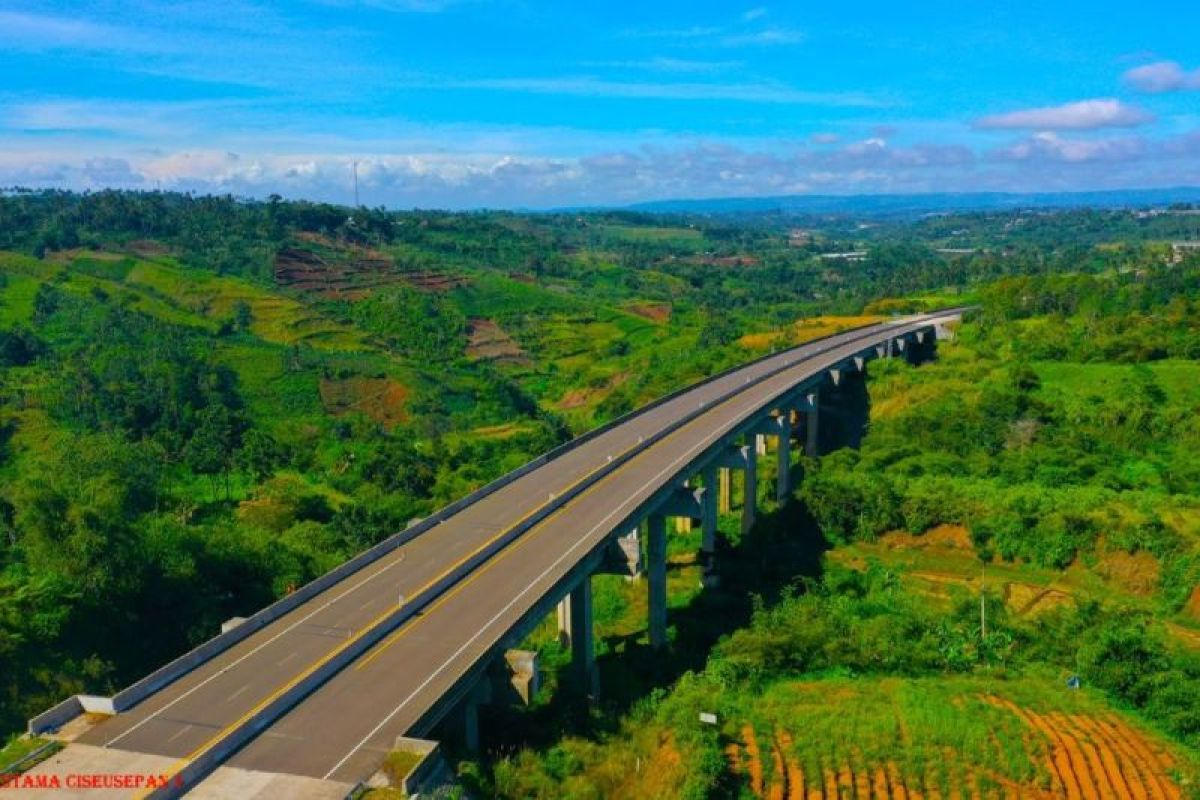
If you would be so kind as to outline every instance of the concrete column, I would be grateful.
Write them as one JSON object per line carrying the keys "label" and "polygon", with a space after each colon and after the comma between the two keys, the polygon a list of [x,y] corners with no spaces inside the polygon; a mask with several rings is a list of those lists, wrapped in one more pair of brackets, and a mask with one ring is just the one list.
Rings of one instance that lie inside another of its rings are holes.
{"label": "concrete column", "polygon": [[790,410],[785,410],[779,417],[779,428],[777,452],[777,489],[776,493],[777,501],[782,505],[790,495],[791,485],[790,473],[791,449],[790,445],[791,433],[791,425]]}
{"label": "concrete column", "polygon": [[731,480],[730,469],[727,467],[721,467],[718,471],[718,480],[719,484],[718,495],[718,514],[728,514],[731,510]]}
{"label": "concrete column", "polygon": [[571,633],[572,631],[572,616],[571,611],[570,594],[558,602],[556,609],[557,616],[558,636],[560,644],[565,648],[571,647],[572,641]]}
{"label": "concrete column", "polygon": [[649,621],[648,622],[649,638],[652,648],[662,648],[667,644],[666,547],[666,519],[662,514],[654,513],[647,518],[647,536]]}
{"label": "concrete column", "polygon": [[754,447],[757,455],[762,456],[767,455],[767,447],[766,438],[760,434],[756,434],[754,438]]}
{"label": "concrete column", "polygon": [[491,701],[490,683],[486,680],[481,680],[472,688],[460,702],[461,730],[464,746],[468,752],[475,753],[480,750],[480,735],[478,710],[480,705]]}
{"label": "concrete column", "polygon": [[462,703],[462,723],[463,743],[466,750],[470,753],[478,753],[481,746],[479,729],[478,704],[473,698],[469,698]]}
{"label": "concrete column", "polygon": [[743,535],[747,534],[752,528],[756,518],[757,490],[757,453],[753,440],[762,438],[751,434],[751,438],[746,449],[746,467],[743,473],[743,499],[741,528]]}
{"label": "concrete column", "polygon": [[700,558],[702,570],[701,585],[706,587],[716,585],[715,552],[715,545],[717,525],[717,493],[715,484],[718,480],[716,467],[710,465],[703,470],[704,493],[702,499],[702,537]]}
{"label": "concrete column", "polygon": [[578,585],[568,595],[570,626],[569,640],[572,653],[572,667],[582,686],[586,687],[589,697],[594,699],[598,697],[599,682],[595,664],[591,576],[584,576]]}
{"label": "concrete column", "polygon": [[811,399],[811,409],[805,412],[805,455],[809,457],[816,457],[818,453],[819,398],[819,394],[814,390]]}

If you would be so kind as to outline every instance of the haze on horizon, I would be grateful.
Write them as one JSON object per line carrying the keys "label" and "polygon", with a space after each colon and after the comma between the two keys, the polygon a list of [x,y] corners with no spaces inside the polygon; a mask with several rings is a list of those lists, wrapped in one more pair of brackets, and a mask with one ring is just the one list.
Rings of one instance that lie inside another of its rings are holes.
{"label": "haze on horizon", "polygon": [[165,189],[352,202],[351,163],[357,161],[362,203],[395,207],[532,207],[628,203],[655,199],[768,195],[1008,191],[1062,191],[1200,185],[1200,55],[1194,47],[1200,4],[1055,3],[1043,5],[928,3],[917,13],[896,2],[798,8],[795,4],[522,2],[518,0],[299,0],[293,3],[15,0],[0,5],[0,186]]}

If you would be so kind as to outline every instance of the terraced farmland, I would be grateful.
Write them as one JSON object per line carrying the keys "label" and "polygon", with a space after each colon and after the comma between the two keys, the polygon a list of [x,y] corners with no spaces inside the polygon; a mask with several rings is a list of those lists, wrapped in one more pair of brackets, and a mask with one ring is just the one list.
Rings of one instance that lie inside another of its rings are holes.
{"label": "terraced farmland", "polygon": [[1037,691],[1029,681],[1018,685],[1018,701],[1001,693],[973,692],[969,682],[954,681],[948,690],[928,682],[887,680],[873,683],[825,682],[787,684],[770,690],[745,720],[731,723],[733,733],[725,750],[729,768],[750,796],[772,800],[829,800],[836,798],[899,800],[966,798],[973,800],[1033,798],[1170,800],[1187,796],[1194,766],[1184,763],[1154,736],[1083,696],[1032,698]]}

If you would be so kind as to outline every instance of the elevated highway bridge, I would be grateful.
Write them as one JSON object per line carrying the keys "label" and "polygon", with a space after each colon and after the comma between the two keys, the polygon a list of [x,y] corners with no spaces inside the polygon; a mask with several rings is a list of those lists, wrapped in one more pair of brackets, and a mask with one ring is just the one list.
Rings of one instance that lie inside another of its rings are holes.
{"label": "elevated highway bridge", "polygon": [[[407,529],[230,629],[112,697],[75,696],[29,722],[32,732],[69,731],[86,711],[106,715],[34,772],[142,769],[170,777],[169,785],[142,792],[114,791],[113,796],[244,796],[280,794],[272,775],[296,778],[288,792],[297,796],[338,797],[376,771],[399,737],[427,737],[448,719],[457,719],[469,745],[477,738],[476,704],[485,699],[490,676],[528,632],[556,610],[581,686],[597,686],[591,625],[591,576],[600,571],[644,572],[649,601],[648,637],[654,647],[667,645],[666,564],[667,517],[699,519],[706,580],[715,580],[717,487],[734,471],[743,475],[742,526],[747,529],[755,521],[759,459],[768,456],[762,439],[771,438],[775,493],[781,501],[790,493],[797,451],[817,456],[822,412],[834,411],[821,398],[832,388],[860,378],[869,360],[929,351],[965,310],[950,309],[858,328],[768,356],[684,389],[546,454]],[[267,776],[256,782],[238,784],[238,775]]]}

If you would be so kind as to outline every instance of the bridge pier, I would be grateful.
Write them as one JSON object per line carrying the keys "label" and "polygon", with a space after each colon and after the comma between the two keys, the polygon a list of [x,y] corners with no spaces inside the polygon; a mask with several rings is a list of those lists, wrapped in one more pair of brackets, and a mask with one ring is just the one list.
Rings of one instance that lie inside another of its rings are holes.
{"label": "bridge pier", "polygon": [[757,454],[753,446],[744,448],[745,460],[745,466],[743,472],[743,499],[741,529],[742,535],[747,535],[753,527],[756,518],[757,506]]}
{"label": "bridge pier", "polygon": [[711,463],[701,472],[704,485],[704,493],[701,499],[702,536],[700,558],[702,570],[701,585],[705,587],[715,586],[718,581],[715,561],[717,522],[718,488],[717,467]]}
{"label": "bridge pier", "polygon": [[571,668],[580,686],[585,687],[589,697],[594,700],[598,698],[599,678],[595,663],[591,576],[586,574],[558,605],[557,611],[560,641],[571,650]]}
{"label": "bridge pier", "polygon": [[667,643],[666,601],[666,519],[663,514],[655,512],[650,514],[647,519],[647,575],[649,609],[648,632],[651,647],[658,649],[664,647]]}
{"label": "bridge pier", "polygon": [[749,532],[755,522],[757,489],[756,477],[757,457],[755,446],[755,434],[749,433],[744,446],[730,446],[718,455],[715,460],[716,466],[729,470],[737,470],[743,472],[743,495],[741,529],[743,535]]}
{"label": "bridge pier", "polygon": [[803,411],[805,418],[805,441],[804,452],[807,457],[814,458],[818,455],[819,396],[819,390],[814,390],[808,396],[807,404]]}
{"label": "bridge pier", "polygon": [[479,719],[479,707],[491,701],[490,682],[480,679],[460,702],[459,713],[460,731],[464,749],[470,753],[479,753],[481,745]]}
{"label": "bridge pier", "polygon": [[777,463],[776,499],[782,505],[790,494],[791,485],[790,480],[790,448],[791,428],[790,409],[784,407],[779,415],[769,417],[756,427],[756,436],[760,441],[766,436],[773,436],[777,441],[776,453]]}

